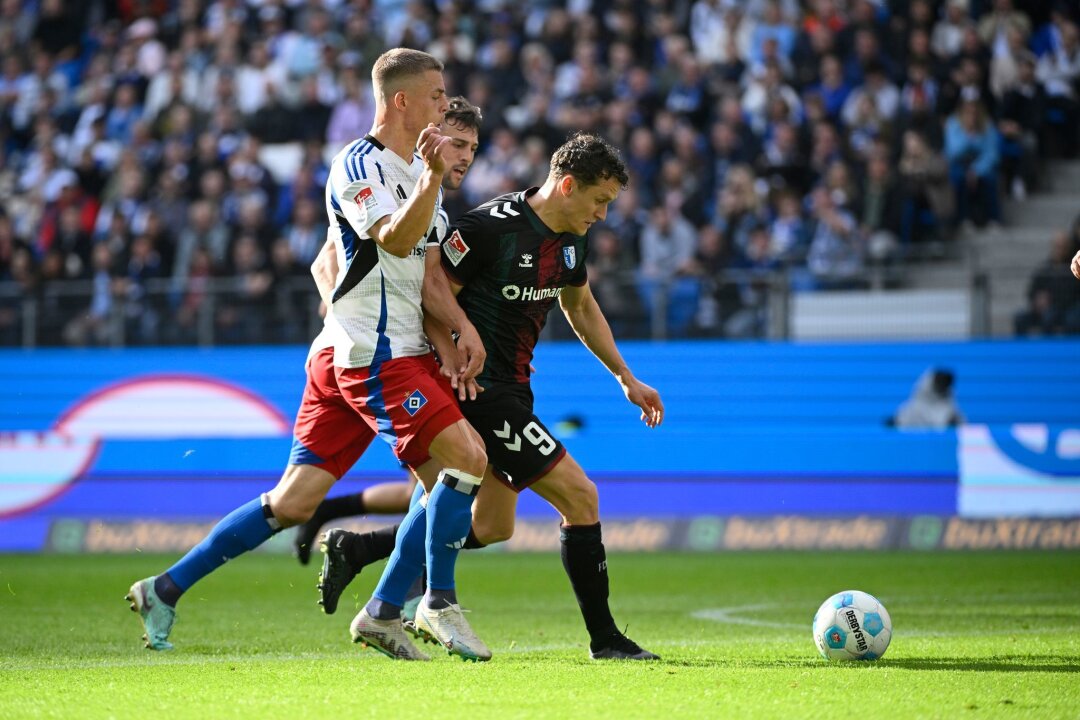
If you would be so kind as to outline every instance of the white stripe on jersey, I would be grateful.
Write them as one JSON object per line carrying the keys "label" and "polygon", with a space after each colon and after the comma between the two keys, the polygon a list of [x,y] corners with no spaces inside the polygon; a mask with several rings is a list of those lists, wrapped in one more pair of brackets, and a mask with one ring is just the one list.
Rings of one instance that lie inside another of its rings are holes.
{"label": "white stripe on jersey", "polygon": [[421,298],[426,240],[441,211],[442,191],[426,231],[408,257],[400,258],[385,251],[367,235],[372,225],[400,208],[413,192],[424,166],[421,158],[414,153],[411,164],[394,153],[361,138],[343,149],[332,161],[325,196],[330,225],[327,236],[335,243],[339,268],[336,285],[340,287],[352,264],[360,263],[354,271],[365,270],[358,282],[333,303],[332,311],[335,322],[327,322],[312,346],[311,353],[331,344],[335,347],[335,365],[342,367],[367,367],[390,358],[425,355],[429,349],[423,330]]}

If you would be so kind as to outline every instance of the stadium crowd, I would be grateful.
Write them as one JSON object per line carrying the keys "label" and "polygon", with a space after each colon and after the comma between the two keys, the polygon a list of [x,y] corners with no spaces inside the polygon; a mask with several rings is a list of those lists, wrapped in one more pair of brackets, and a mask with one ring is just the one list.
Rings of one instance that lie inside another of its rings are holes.
{"label": "stadium crowd", "polygon": [[[0,346],[23,342],[26,300],[33,297],[38,344],[135,344],[196,342],[208,322],[218,343],[307,342],[317,299],[307,271],[325,236],[324,186],[328,157],[372,126],[371,63],[387,47],[425,48],[445,63],[449,92],[463,94],[485,111],[480,153],[462,189],[446,198],[450,218],[477,202],[544,179],[549,154],[573,129],[600,132],[622,149],[632,172],[632,183],[591,237],[590,279],[617,333],[640,335],[657,303],[662,303],[668,335],[752,336],[762,334],[767,280],[781,269],[795,291],[862,286],[866,266],[936,253],[961,227],[999,223],[1001,194],[1022,198],[1035,186],[1039,158],[1077,154],[1080,113],[1080,36],[1076,3],[1035,0],[580,0],[515,3],[492,0],[0,0],[0,289]],[[83,282],[77,295],[63,290],[72,279]]]}

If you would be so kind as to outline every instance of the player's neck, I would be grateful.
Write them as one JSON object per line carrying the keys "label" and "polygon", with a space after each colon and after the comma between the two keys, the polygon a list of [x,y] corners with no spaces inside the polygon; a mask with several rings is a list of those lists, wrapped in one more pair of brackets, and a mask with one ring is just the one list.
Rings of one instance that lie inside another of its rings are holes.
{"label": "player's neck", "polygon": [[377,118],[369,134],[380,142],[384,147],[397,155],[407,163],[411,163],[418,133],[411,133],[399,124],[388,122],[384,119]]}
{"label": "player's neck", "polygon": [[545,226],[555,233],[561,233],[569,231],[564,225],[563,216],[559,209],[558,191],[554,184],[545,182],[536,192],[528,197],[526,201],[533,211]]}

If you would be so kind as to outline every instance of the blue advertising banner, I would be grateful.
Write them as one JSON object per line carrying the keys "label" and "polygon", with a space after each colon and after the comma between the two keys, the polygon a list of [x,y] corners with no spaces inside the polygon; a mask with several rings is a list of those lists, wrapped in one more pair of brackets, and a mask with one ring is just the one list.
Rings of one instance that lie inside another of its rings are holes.
{"label": "blue advertising banner", "polygon": [[[958,513],[974,517],[1080,515],[1080,380],[1073,371],[1080,344],[1065,342],[870,345],[720,344],[716,343],[628,344],[622,349],[637,375],[662,391],[668,415],[660,429],[645,429],[611,377],[580,344],[543,344],[538,350],[534,385],[537,413],[599,485],[604,518],[765,517],[950,516]],[[128,522],[143,520],[206,522],[274,486],[289,455],[292,422],[303,388],[305,348],[0,351],[0,550],[40,550],[58,520]],[[884,425],[924,369],[944,363],[958,375],[958,400],[972,423],[958,430],[901,432]],[[388,448],[376,442],[333,493],[348,492],[404,475]],[[554,519],[553,510],[528,491],[520,499],[521,516]]]}

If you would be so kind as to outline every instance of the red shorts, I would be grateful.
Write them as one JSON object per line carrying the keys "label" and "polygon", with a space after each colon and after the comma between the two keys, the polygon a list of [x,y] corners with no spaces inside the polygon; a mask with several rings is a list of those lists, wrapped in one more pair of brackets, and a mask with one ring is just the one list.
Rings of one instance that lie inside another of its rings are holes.
{"label": "red shorts", "polygon": [[372,368],[340,368],[333,365],[333,347],[323,349],[311,358],[307,370],[307,382],[295,425],[290,464],[312,464],[340,478],[359,458],[377,434],[388,442],[399,459],[414,468],[430,460],[427,447],[439,433],[462,418],[456,399],[448,380],[439,373],[433,354],[392,359]]}

